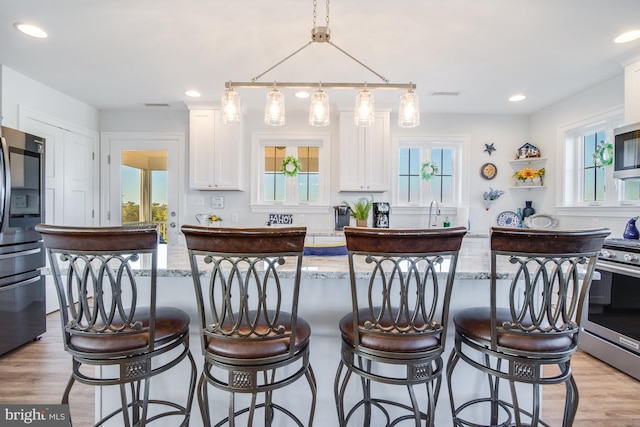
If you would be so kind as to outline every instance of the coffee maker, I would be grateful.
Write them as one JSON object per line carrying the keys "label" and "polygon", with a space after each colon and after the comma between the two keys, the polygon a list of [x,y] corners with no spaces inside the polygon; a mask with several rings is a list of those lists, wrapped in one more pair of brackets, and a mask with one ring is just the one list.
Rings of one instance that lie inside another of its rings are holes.
{"label": "coffee maker", "polygon": [[374,202],[373,205],[373,228],[389,228],[389,220],[390,206],[388,202]]}
{"label": "coffee maker", "polygon": [[351,211],[349,206],[341,205],[337,206],[334,206],[335,212],[335,230],[343,230],[344,226],[348,226],[350,223]]}

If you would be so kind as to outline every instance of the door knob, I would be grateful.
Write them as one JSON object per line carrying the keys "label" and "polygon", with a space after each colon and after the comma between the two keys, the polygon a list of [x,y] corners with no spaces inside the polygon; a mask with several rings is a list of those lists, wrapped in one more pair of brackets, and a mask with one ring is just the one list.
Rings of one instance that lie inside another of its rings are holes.
{"label": "door knob", "polygon": [[174,222],[172,222],[168,225],[172,228],[176,228],[176,225],[178,225]]}

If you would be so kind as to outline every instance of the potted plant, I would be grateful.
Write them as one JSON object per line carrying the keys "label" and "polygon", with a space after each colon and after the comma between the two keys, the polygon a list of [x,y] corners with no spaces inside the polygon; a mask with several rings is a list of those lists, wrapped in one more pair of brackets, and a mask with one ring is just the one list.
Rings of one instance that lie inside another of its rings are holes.
{"label": "potted plant", "polygon": [[372,207],[373,197],[369,199],[365,197],[361,197],[356,201],[351,204],[343,200],[343,204],[349,206],[351,211],[351,216],[356,219],[356,225],[359,227],[366,227],[369,214]]}

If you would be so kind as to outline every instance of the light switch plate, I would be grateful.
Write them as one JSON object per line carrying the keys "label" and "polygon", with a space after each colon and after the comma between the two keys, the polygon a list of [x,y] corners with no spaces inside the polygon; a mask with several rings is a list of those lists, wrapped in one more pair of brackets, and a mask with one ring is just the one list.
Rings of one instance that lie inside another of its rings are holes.
{"label": "light switch plate", "polygon": [[224,208],[224,196],[212,196],[211,203],[211,207],[214,208]]}

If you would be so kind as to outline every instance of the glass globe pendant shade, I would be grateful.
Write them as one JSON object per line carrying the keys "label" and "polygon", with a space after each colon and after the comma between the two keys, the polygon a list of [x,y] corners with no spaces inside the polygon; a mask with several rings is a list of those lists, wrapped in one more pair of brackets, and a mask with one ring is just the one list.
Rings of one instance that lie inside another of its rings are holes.
{"label": "glass globe pendant shade", "polygon": [[328,126],[330,123],[330,111],[328,94],[321,90],[318,90],[312,94],[309,116],[309,124],[313,126]]}
{"label": "glass globe pendant shade", "polygon": [[371,126],[374,122],[375,117],[374,98],[373,94],[365,89],[357,94],[355,105],[354,124],[357,126]]}
{"label": "glass globe pendant shade", "polygon": [[412,127],[417,127],[420,123],[420,116],[418,95],[412,91],[408,91],[401,96],[398,117],[398,126],[407,128]]}
{"label": "glass globe pendant shade", "polygon": [[284,96],[278,89],[272,89],[267,95],[264,120],[265,124],[272,126],[281,126],[285,124],[285,113]]}
{"label": "glass globe pendant shade", "polygon": [[239,123],[240,119],[240,113],[241,109],[240,104],[240,96],[234,89],[230,88],[223,93],[221,102],[223,109],[223,113],[222,120],[224,124],[232,124]]}

